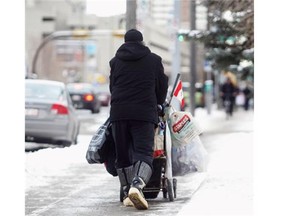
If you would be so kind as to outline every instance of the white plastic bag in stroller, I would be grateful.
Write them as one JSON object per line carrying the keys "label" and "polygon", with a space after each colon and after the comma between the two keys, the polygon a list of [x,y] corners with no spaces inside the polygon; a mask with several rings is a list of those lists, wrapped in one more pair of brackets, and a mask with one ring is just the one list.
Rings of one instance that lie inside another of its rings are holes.
{"label": "white plastic bag in stroller", "polygon": [[208,158],[208,154],[203,145],[199,136],[203,132],[198,123],[189,112],[176,111],[172,108],[170,108],[170,113],[168,119],[168,124],[171,132],[172,148],[172,166],[173,176],[186,174],[190,172],[194,172],[196,171],[201,172],[205,172],[207,169]]}
{"label": "white plastic bag in stroller", "polygon": [[205,172],[207,169],[207,159],[208,155],[206,151],[203,146],[199,136],[196,136],[196,137],[192,139],[190,143],[182,146],[172,146],[172,166],[173,176],[186,174],[190,172]]}

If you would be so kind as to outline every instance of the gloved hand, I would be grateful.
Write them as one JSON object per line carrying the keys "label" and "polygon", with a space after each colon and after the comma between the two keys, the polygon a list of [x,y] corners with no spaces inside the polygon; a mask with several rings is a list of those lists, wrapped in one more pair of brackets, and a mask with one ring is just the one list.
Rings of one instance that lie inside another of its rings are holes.
{"label": "gloved hand", "polygon": [[159,116],[163,117],[165,115],[164,111],[164,107],[165,109],[164,105],[162,105],[158,104],[157,107],[157,111]]}

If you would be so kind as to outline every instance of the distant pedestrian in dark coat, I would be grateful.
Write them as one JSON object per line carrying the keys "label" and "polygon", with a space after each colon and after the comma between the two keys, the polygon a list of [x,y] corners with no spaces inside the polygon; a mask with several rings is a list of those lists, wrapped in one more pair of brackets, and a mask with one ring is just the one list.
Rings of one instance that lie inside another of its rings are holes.
{"label": "distant pedestrian in dark coat", "polygon": [[245,96],[244,109],[247,111],[249,108],[249,102],[252,96],[252,93],[248,86],[246,85],[244,89],[242,91]]}
{"label": "distant pedestrian in dark coat", "polygon": [[123,201],[124,205],[133,205],[138,209],[148,209],[148,204],[143,195],[142,190],[148,182],[152,173],[153,150],[154,146],[154,130],[158,123],[157,103],[161,105],[165,102],[168,86],[168,78],[164,73],[161,57],[151,52],[149,48],[144,45],[142,33],[132,28],[125,35],[125,43],[120,46],[116,53],[115,57],[111,59],[110,64],[111,69],[110,76],[111,105],[110,116],[112,124],[112,129],[116,147],[116,167],[121,186],[124,192],[124,197]]}
{"label": "distant pedestrian in dark coat", "polygon": [[238,92],[238,88],[232,83],[231,78],[228,77],[226,80],[226,81],[221,87],[221,92],[220,92],[223,102],[224,107],[225,105],[225,100],[228,100],[230,102],[229,105],[229,113],[232,117],[234,107],[235,99],[236,96]]}

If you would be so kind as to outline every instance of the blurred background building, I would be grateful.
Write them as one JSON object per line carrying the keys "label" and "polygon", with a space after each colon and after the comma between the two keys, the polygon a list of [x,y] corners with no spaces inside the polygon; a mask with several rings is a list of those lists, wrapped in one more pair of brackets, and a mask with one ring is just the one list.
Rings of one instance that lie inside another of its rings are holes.
{"label": "blurred background building", "polygon": [[[116,50],[123,41],[123,37],[115,36],[108,34],[105,36],[95,36],[95,38],[66,38],[54,40],[48,43],[41,50],[36,64],[37,76],[41,78],[57,80],[68,82],[75,81],[88,81],[93,82],[100,74],[109,75],[109,69],[108,60],[114,56]],[[77,30],[125,30],[125,13],[108,17],[99,17],[95,15],[86,13],[87,0],[61,0],[57,1],[47,0],[26,0],[26,21],[25,31],[26,58],[28,69],[31,70],[33,58],[37,48],[41,43],[44,38],[54,32],[66,30],[74,31]],[[172,55],[175,38],[175,29],[182,28],[188,29],[190,20],[189,8],[189,0],[185,0],[181,1],[180,21],[176,27],[174,16],[174,0],[137,0],[137,27],[143,32],[145,42],[152,50],[163,58],[163,62],[167,75],[171,75]],[[189,42],[184,42],[180,44],[181,56],[181,69],[182,79],[189,81]],[[200,44],[198,55],[197,71],[201,80],[203,79],[203,45]],[[206,17],[202,17],[201,29],[205,28]],[[99,4],[105,4],[105,1],[100,1]]]}
{"label": "blurred background building", "polygon": [[[194,85],[209,93],[213,101],[218,100],[219,106],[219,86],[224,82],[227,72],[236,79],[245,82],[252,90],[254,86],[254,0],[237,0],[233,1],[215,0],[122,0],[126,7],[130,6],[132,2],[136,2],[136,28],[142,31],[146,45],[154,52],[162,57],[165,73],[170,77],[170,85],[174,80],[175,74],[180,73],[182,81],[187,83],[189,93],[197,93],[189,85]],[[25,15],[25,41],[27,74],[36,73],[38,78],[57,80],[65,82],[89,82],[93,84],[108,82],[109,70],[109,60],[114,56],[117,49],[123,42],[123,37],[126,30],[126,9],[116,15],[101,16],[89,11],[91,4],[108,5],[110,9],[115,8],[116,1],[76,0],[26,0]],[[64,31],[69,32],[70,36],[53,38],[53,34],[58,34]],[[39,58],[35,58],[37,52],[37,48],[39,52]],[[51,38],[44,46],[43,41]]]}

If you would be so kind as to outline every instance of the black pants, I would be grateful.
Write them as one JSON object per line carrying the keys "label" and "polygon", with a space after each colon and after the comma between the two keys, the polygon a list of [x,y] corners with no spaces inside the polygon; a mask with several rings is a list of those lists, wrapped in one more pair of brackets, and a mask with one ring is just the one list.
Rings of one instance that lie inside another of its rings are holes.
{"label": "black pants", "polygon": [[232,116],[234,108],[235,98],[236,97],[225,96],[227,97],[222,97],[223,105],[224,108],[226,109],[225,101],[227,100],[231,103],[229,103],[228,111],[231,116]]}
{"label": "black pants", "polygon": [[249,102],[250,98],[245,98],[244,109],[247,111],[249,108]]}
{"label": "black pants", "polygon": [[112,122],[112,132],[115,143],[116,153],[116,168],[122,168],[127,167],[132,165],[138,161],[144,161],[152,167],[154,147],[154,130],[155,126],[154,123],[150,122],[131,120],[124,120]]}

